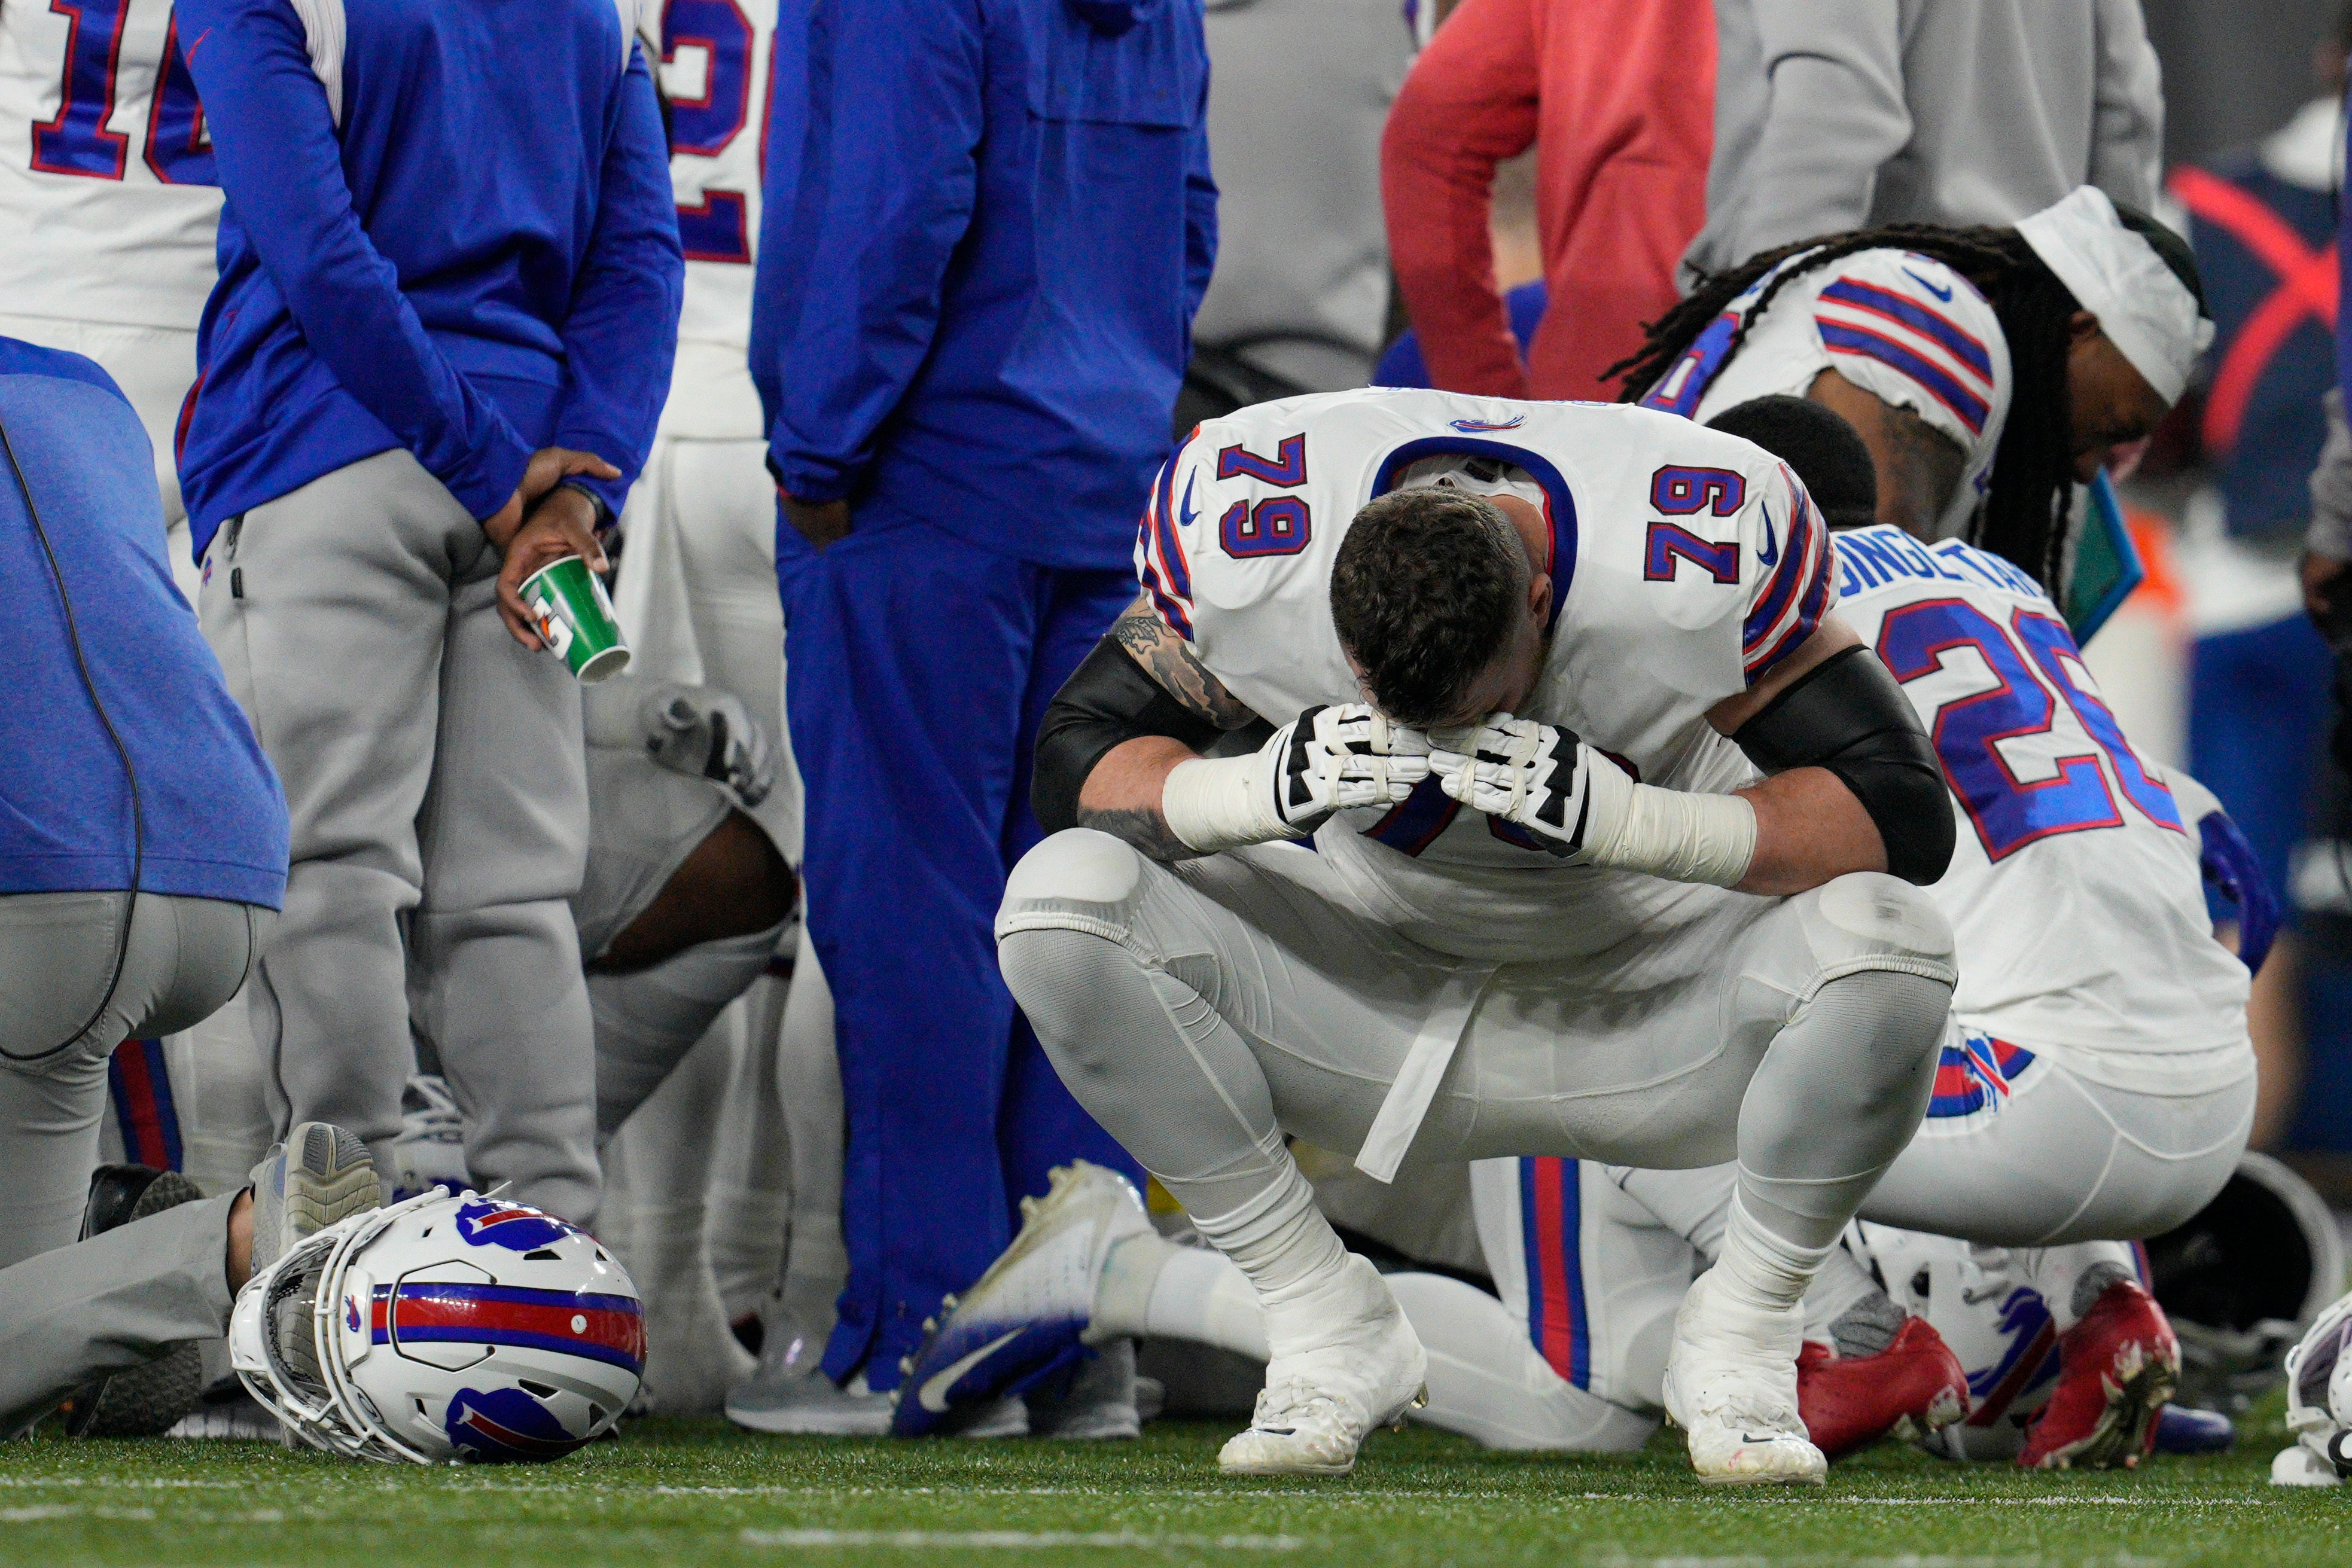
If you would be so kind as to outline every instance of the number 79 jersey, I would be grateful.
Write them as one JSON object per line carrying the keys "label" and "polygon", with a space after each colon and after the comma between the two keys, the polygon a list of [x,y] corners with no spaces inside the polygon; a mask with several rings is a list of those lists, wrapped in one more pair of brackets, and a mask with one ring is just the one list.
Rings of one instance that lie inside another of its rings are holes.
{"label": "number 79 jersey", "polygon": [[[1136,563],[1147,594],[1206,667],[1259,715],[1281,724],[1309,706],[1362,700],[1331,622],[1330,585],[1336,555],[1359,509],[1444,459],[1481,459],[1522,470],[1542,492],[1555,607],[1544,669],[1520,716],[1570,728],[1654,785],[1725,791],[1754,778],[1746,758],[1706,724],[1707,710],[1760,680],[1806,640],[1832,602],[1826,529],[1794,475],[1760,447],[1671,415],[1623,405],[1515,402],[1423,390],[1370,389],[1264,403],[1198,426],[1159,476],[1139,528]],[[1413,912],[1404,923],[1417,940],[1455,952],[1445,928],[1485,928],[1501,946],[1463,956],[1546,956],[1563,940],[1587,950],[1671,918],[1667,905],[1729,895],[1641,876],[1565,866],[1520,831],[1451,802],[1432,781],[1393,810],[1345,812],[1317,838],[1332,861],[1381,883],[1377,903]]]}
{"label": "number 79 jersey", "polygon": [[1948,875],[1930,891],[1955,927],[1961,975],[1954,1007],[1969,1025],[2038,1051],[2051,1051],[2087,1075],[2130,1090],[2187,1092],[2244,1074],[2246,968],[2214,940],[2202,894],[2196,825],[2186,823],[2163,775],[2135,750],[2103,699],[2057,610],[2030,578],[2008,562],[1954,539],[1924,546],[1895,527],[1879,526],[1837,535],[1839,614],[1879,652],[1933,736],[1958,820],[1956,850]]}
{"label": "number 79 jersey", "polygon": [[208,135],[168,0],[8,0],[0,5],[0,311],[73,320],[194,330],[215,276],[215,238],[220,204]]}

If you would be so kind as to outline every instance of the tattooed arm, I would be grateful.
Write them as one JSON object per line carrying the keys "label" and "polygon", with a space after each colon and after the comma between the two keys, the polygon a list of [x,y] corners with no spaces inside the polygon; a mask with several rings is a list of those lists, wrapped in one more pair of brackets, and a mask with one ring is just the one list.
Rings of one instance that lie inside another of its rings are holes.
{"label": "tattooed arm", "polygon": [[1878,485],[1877,521],[1898,525],[1916,537],[1930,540],[1937,538],[1940,520],[1963,477],[1968,457],[1957,443],[1912,411],[1891,405],[1831,370],[1818,375],[1808,392],[1810,399],[1832,409],[1853,425],[1871,453]]}
{"label": "tattooed arm", "polygon": [[1156,860],[1170,862],[1196,854],[1169,830],[1160,804],[1166,776],[1179,764],[1201,754],[1193,742],[1213,740],[1214,732],[1241,729],[1259,718],[1194,657],[1181,638],[1161,619],[1146,596],[1138,596],[1104,640],[1125,653],[1153,686],[1180,710],[1191,737],[1145,733],[1121,741],[1101,755],[1086,774],[1076,797],[1075,822],[1120,838]]}

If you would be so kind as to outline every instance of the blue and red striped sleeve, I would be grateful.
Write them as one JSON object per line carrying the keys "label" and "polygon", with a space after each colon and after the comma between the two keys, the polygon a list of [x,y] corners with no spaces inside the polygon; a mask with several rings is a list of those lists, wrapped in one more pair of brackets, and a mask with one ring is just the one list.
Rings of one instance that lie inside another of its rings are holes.
{"label": "blue and red striped sleeve", "polygon": [[1754,557],[1768,568],[1754,586],[1748,612],[1743,623],[1742,661],[1746,683],[1753,687],[1811,637],[1832,601],[1833,575],[1828,529],[1801,483],[1783,465],[1780,470],[1781,484],[1762,486],[1759,518],[1752,528]]}

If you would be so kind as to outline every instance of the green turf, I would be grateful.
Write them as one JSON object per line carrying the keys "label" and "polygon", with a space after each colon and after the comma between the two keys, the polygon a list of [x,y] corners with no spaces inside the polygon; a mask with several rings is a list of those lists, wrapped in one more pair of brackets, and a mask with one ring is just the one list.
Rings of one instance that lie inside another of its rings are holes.
{"label": "green turf", "polygon": [[1376,1436],[1353,1478],[1318,1482],[1223,1480],[1213,1463],[1226,1427],[1163,1422],[1132,1444],[887,1442],[752,1438],[715,1421],[637,1422],[622,1439],[548,1468],[392,1469],[247,1444],[37,1440],[0,1448],[0,1562],[32,1563],[371,1563],[391,1568],[501,1568],[507,1564],[779,1563],[1276,1565],[1542,1565],[1903,1563],[1923,1568],[1980,1564],[2326,1564],[2352,1563],[2352,1490],[2293,1491],[2266,1485],[2267,1461],[2280,1442],[2274,1409],[2235,1454],[2202,1460],[2158,1459],[2145,1472],[2025,1477],[2005,1467],[1941,1465],[1890,1446],[1836,1467],[1825,1490],[1725,1493],[1698,1488],[1666,1439],[1630,1458],[1582,1459],[1498,1455],[1427,1430]]}

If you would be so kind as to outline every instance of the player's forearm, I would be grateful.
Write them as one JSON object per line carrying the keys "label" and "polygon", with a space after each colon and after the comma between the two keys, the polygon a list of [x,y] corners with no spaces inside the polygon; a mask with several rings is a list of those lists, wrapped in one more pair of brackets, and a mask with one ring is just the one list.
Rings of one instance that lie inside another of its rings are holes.
{"label": "player's forearm", "polygon": [[1141,737],[1122,743],[1108,752],[1087,776],[1080,790],[1076,824],[1118,837],[1153,859],[1166,863],[1202,853],[1183,842],[1170,827],[1162,804],[1168,777],[1180,765],[1199,756],[1181,741],[1167,737]]}
{"label": "player's forearm", "polygon": [[590,487],[618,513],[650,447],[668,386],[683,288],[684,268],[658,109],[641,53],[635,53],[624,83],[621,121],[606,152],[598,214],[592,243],[563,329],[566,354],[565,402],[555,444],[603,455],[623,471],[619,479],[591,481]]}
{"label": "player's forearm", "polygon": [[1747,873],[1736,885],[1738,892],[1784,896],[1808,891],[1845,873],[1887,871],[1886,852],[1870,815],[1845,784],[1825,768],[1811,767],[1791,769],[1736,792],[1756,811],[1755,851]]}

